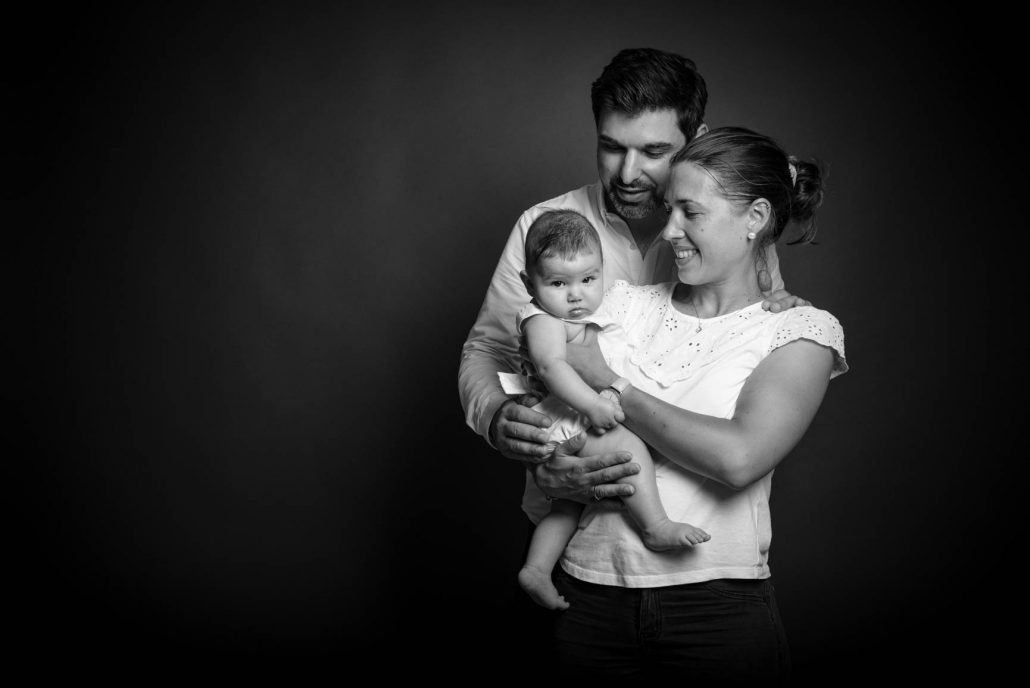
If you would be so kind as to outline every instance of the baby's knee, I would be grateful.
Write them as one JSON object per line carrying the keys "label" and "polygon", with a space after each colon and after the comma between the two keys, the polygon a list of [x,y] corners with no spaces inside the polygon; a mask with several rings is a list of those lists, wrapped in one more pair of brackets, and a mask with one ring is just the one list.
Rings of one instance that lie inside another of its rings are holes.
{"label": "baby's knee", "polygon": [[631,454],[633,461],[651,463],[652,459],[648,446],[638,436],[621,424],[601,435],[591,435],[588,439],[587,444],[580,453],[581,456],[587,456],[613,452],[625,452]]}

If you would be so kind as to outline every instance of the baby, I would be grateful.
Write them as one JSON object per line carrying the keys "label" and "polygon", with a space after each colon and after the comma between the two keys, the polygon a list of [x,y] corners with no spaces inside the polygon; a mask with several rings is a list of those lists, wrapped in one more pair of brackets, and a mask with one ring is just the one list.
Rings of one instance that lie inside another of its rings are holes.
{"label": "baby", "polygon": [[[580,378],[565,358],[567,343],[583,343],[589,325],[604,325],[604,317],[594,317],[604,298],[601,243],[597,232],[584,216],[571,210],[546,211],[529,226],[525,242],[525,270],[520,274],[532,301],[519,312],[516,322],[523,358],[523,372],[542,400],[534,409],[556,420],[548,430],[555,444],[588,430],[586,443],[579,453],[586,456],[615,451],[628,451],[641,467],[640,473],[621,480],[635,486],[634,494],[622,498],[648,549],[660,551],[697,545],[710,539],[708,534],[695,526],[670,520],[659,498],[653,461],[646,444],[630,432],[624,433],[617,447],[603,435],[624,419],[616,391],[610,388],[598,394]],[[540,521],[531,539],[527,560],[517,576],[521,586],[539,605],[551,609],[566,609],[569,605],[552,584],[551,572],[576,530],[583,508],[581,503],[560,499],[552,501],[550,512]]]}

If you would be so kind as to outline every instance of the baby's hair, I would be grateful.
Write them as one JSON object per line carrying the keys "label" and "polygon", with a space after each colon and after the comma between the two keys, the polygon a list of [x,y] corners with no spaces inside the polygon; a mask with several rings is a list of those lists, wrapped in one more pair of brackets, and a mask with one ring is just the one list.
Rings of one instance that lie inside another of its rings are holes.
{"label": "baby's hair", "polygon": [[813,214],[822,203],[824,192],[824,173],[820,163],[805,161],[787,155],[777,143],[768,137],[741,127],[722,127],[710,131],[693,140],[673,157],[672,164],[690,162],[704,169],[716,180],[724,197],[731,201],[747,204],[758,198],[766,198],[773,208],[769,232],[763,232],[762,244],[777,241],[788,221],[794,221],[801,230],[801,237],[791,243],[812,243],[817,232]]}
{"label": "baby's hair", "polygon": [[564,259],[569,259],[586,250],[595,250],[601,252],[600,236],[587,218],[578,212],[571,210],[552,210],[545,212],[535,219],[528,229],[525,241],[525,263],[527,272],[532,272],[541,258],[557,255]]}

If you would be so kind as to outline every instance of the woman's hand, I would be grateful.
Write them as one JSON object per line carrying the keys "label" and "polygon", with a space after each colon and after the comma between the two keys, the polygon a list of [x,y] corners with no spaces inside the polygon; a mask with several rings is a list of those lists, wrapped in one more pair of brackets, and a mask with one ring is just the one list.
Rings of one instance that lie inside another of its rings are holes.
{"label": "woman's hand", "polygon": [[585,344],[567,344],[566,355],[566,360],[586,383],[596,391],[603,390],[619,378],[608,366],[597,342],[596,329],[588,328],[585,337]]}

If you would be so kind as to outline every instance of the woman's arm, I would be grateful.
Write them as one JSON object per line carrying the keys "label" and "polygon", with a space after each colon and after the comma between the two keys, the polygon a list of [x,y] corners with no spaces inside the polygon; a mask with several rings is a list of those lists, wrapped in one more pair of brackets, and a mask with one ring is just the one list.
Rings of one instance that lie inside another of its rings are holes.
{"label": "woman's arm", "polygon": [[[738,398],[734,416],[727,420],[688,411],[658,399],[634,387],[627,389],[620,399],[626,418],[624,424],[663,455],[685,468],[737,489],[742,489],[770,472],[799,441],[811,422],[825,394],[834,360],[832,349],[805,339],[799,339],[776,349],[761,362],[748,378]],[[596,354],[581,369],[578,358],[576,368],[594,387],[603,387],[616,379],[615,374],[598,363]]]}

